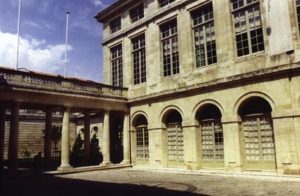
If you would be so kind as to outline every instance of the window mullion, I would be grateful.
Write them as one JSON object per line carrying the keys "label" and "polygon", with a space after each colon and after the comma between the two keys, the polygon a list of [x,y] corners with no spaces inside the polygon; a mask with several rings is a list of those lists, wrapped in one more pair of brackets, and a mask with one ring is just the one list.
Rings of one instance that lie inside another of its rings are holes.
{"label": "window mullion", "polygon": [[246,25],[247,33],[247,38],[249,53],[250,55],[252,52],[251,37],[250,30],[249,15],[248,9],[247,11],[246,11],[245,12]]}
{"label": "window mullion", "polygon": [[139,71],[139,81],[141,84],[142,80],[142,52],[140,49],[138,52],[139,63],[138,61]]}
{"label": "window mullion", "polygon": [[212,128],[213,142],[213,159],[216,160],[216,145],[215,130],[215,122],[213,119],[212,124]]}
{"label": "window mullion", "polygon": [[208,61],[207,48],[207,36],[206,31],[207,29],[205,25],[204,25],[202,29],[203,29],[203,36],[204,50],[205,64],[206,65],[208,65]]}

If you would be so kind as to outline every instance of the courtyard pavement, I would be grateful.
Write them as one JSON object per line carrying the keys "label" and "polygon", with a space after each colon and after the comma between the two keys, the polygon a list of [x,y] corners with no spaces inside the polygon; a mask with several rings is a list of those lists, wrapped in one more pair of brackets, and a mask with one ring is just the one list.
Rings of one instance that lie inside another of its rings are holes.
{"label": "courtyard pavement", "polygon": [[25,175],[14,178],[8,178],[2,175],[1,184],[1,188],[0,195],[6,196],[11,195],[16,195],[21,196],[26,195],[35,196],[33,195],[46,196],[87,196],[120,195],[137,195],[141,196],[148,195],[152,195],[156,196],[163,195],[245,195],[269,195],[300,196],[300,177],[280,177],[266,176],[244,175],[229,175],[195,174],[175,172],[159,171],[148,171],[133,169],[114,169],[110,170],[93,171],[78,173],[59,175]]}

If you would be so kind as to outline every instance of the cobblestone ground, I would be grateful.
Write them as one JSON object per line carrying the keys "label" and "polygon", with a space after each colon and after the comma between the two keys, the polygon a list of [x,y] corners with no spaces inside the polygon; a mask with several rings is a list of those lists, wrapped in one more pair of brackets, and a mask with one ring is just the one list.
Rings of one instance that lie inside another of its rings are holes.
{"label": "cobblestone ground", "polygon": [[63,195],[79,195],[83,196],[90,195],[181,195],[257,195],[282,195],[287,196],[300,195],[300,178],[274,177],[245,176],[217,175],[191,174],[167,172],[147,171],[128,169],[120,170],[108,170],[53,176],[38,176],[24,177],[17,179],[5,180],[2,189],[3,191],[1,195],[50,195],[54,196]]}

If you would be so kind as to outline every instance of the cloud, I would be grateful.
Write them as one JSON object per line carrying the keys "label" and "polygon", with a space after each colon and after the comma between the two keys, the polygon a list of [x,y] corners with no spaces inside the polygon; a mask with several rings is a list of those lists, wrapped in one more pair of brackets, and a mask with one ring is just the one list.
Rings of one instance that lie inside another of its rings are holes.
{"label": "cloud", "polygon": [[103,9],[107,7],[109,5],[102,2],[104,1],[98,0],[92,0],[92,1],[96,7],[101,7],[99,8]]}
{"label": "cloud", "polygon": [[[55,45],[46,45],[45,40],[39,40],[34,38],[28,37],[26,38],[20,37],[19,67],[25,68],[32,71],[35,71],[51,73],[57,73],[62,71],[64,63],[64,59],[65,45],[61,44]],[[16,34],[4,33],[0,31],[0,65],[8,67],[15,68],[16,58],[16,46],[17,38]],[[69,50],[73,49],[69,44],[68,49]]]}
{"label": "cloud", "polygon": [[28,21],[26,21],[22,24],[27,25],[30,27],[37,28],[37,29],[41,29],[41,26],[34,22],[30,21],[26,20]]}

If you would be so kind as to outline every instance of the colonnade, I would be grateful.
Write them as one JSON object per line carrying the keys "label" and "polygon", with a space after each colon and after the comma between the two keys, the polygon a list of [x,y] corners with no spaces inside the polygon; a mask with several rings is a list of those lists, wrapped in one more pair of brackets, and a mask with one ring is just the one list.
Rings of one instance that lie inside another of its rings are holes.
{"label": "colonnade", "polygon": [[[20,107],[20,103],[11,104],[10,127],[9,136],[8,159],[8,170],[12,172],[17,171],[18,167],[17,163],[18,161],[19,123]],[[70,164],[70,123],[71,107],[64,107],[63,110],[62,131],[61,144],[61,163],[58,170],[65,170],[73,168]],[[103,122],[103,147],[102,151],[103,157],[103,161],[100,165],[106,166],[111,164],[110,155],[110,111],[104,109]],[[46,116],[45,125],[44,155],[45,165],[49,164],[51,160],[51,131],[53,119],[52,113],[54,112],[50,108],[45,111]],[[123,159],[122,164],[130,164],[130,154],[129,119],[129,113],[124,113],[123,130]],[[5,129],[6,115],[6,109],[10,109],[0,106],[0,155],[1,165],[3,168],[4,150]],[[90,153],[90,113],[86,112],[84,114],[84,154],[85,160],[88,160]]]}

